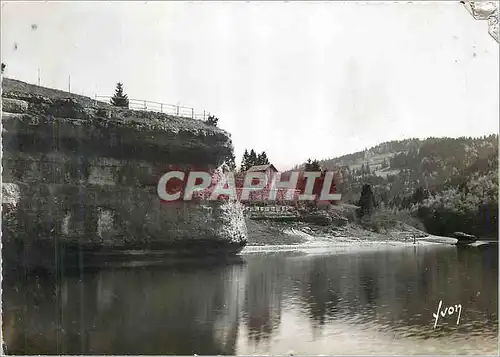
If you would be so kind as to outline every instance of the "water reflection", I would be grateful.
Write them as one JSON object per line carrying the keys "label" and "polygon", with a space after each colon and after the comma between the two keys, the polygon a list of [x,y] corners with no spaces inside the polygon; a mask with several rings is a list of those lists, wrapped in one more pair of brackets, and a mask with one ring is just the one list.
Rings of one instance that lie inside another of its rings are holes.
{"label": "water reflection", "polygon": [[244,266],[237,266],[190,271],[151,269],[110,270],[78,277],[67,277],[58,283],[36,279],[4,291],[5,317],[11,322],[14,333],[11,340],[7,342],[10,353],[46,354],[78,354],[82,353],[105,354],[191,354],[203,352],[209,354],[233,354],[237,336],[241,290],[245,283]]}
{"label": "water reflection", "polygon": [[[292,349],[296,354],[469,353],[493,353],[497,350],[498,314],[498,253],[493,250],[461,249],[442,247],[416,247],[343,254],[307,255],[295,253],[256,254],[244,256],[247,264],[188,270],[158,269],[134,269],[106,270],[80,276],[68,276],[55,281],[34,277],[21,282],[4,284],[4,337],[10,353],[45,354],[239,354],[266,353],[283,354]],[[456,326],[456,316],[440,318],[438,328],[433,329],[433,315],[441,299],[446,306],[460,303],[463,307],[460,324]]]}

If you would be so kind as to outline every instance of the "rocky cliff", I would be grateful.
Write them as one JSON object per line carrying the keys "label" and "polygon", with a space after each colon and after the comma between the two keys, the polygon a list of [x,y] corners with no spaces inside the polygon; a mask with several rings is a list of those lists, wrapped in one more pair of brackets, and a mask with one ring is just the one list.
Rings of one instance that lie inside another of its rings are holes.
{"label": "rocky cliff", "polygon": [[245,244],[247,235],[241,207],[236,204],[217,202],[203,204],[187,201],[164,204],[160,202],[157,193],[158,180],[170,166],[213,170],[233,151],[230,137],[227,132],[198,120],[170,116],[165,114],[124,109],[65,92],[31,85],[4,77],[2,84],[2,166],[2,233],[4,269],[21,263],[26,267],[93,264],[121,260],[130,261],[131,256],[149,261],[168,259],[173,255],[201,255],[239,251]]}

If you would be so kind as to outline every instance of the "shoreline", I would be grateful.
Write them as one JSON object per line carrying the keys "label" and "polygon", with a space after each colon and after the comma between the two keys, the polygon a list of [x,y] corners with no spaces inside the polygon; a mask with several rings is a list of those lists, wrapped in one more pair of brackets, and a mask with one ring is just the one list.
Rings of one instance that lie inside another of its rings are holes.
{"label": "shoreline", "polygon": [[389,241],[383,242],[377,241],[371,242],[367,241],[363,242],[335,242],[319,244],[313,244],[279,245],[251,246],[251,245],[244,248],[239,254],[243,257],[247,255],[257,254],[282,253],[288,252],[292,253],[319,254],[327,254],[352,253],[381,250],[396,249],[421,248],[435,246],[439,246],[443,248],[453,248],[453,246],[434,242],[419,241],[415,244],[411,244],[394,241]]}
{"label": "shoreline", "polygon": [[[292,250],[324,248],[328,249],[344,246],[354,247],[375,246],[417,246],[438,244],[442,245],[457,246],[457,238],[434,235],[424,232],[399,221],[394,228],[379,232],[375,232],[365,229],[355,222],[350,222],[342,226],[331,225],[323,226],[301,222],[277,222],[272,220],[254,220],[246,218],[248,233],[248,242],[242,253],[253,251],[263,251]],[[496,239],[478,239],[475,243],[463,245],[469,247],[477,247],[486,244],[498,244]]]}
{"label": "shoreline", "polygon": [[[246,221],[248,232],[248,238],[247,247],[254,246],[299,245],[307,243],[327,242],[334,243],[349,240],[353,243],[371,242],[375,243],[396,242],[407,244],[413,244],[413,236],[418,241],[424,238],[428,238],[432,236],[415,228],[402,223],[393,229],[386,230],[379,233],[367,230],[355,223],[351,222],[341,226],[333,224],[322,226],[310,223],[300,222],[279,222],[271,220],[254,220],[246,217]],[[457,239],[449,238],[455,243]]]}

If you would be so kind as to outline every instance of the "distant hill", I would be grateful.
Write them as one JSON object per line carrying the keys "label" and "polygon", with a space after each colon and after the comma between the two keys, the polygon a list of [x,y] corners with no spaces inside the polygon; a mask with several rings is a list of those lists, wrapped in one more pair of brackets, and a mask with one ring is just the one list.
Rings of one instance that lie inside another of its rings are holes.
{"label": "distant hill", "polygon": [[[364,151],[329,159],[319,161],[321,167],[337,172],[336,186],[337,192],[342,194],[342,202],[358,204],[363,185],[370,184],[373,192],[376,210],[381,217],[416,217],[428,233],[449,236],[458,231],[469,233],[485,238],[498,238],[498,134],[476,138],[471,137],[414,139],[386,142]],[[372,222],[377,221],[377,217],[371,217]],[[295,168],[303,168],[304,163]]]}
{"label": "distant hill", "polygon": [[419,187],[432,191],[439,191],[451,184],[457,184],[476,173],[485,174],[491,167],[491,161],[498,161],[498,134],[475,138],[468,137],[452,138],[445,138],[411,139],[386,142],[366,150],[330,159],[319,160],[321,167],[337,172],[337,191],[343,194],[344,201],[354,203],[359,197],[362,185],[366,183],[371,184],[378,199],[387,203],[399,196],[409,195]]}

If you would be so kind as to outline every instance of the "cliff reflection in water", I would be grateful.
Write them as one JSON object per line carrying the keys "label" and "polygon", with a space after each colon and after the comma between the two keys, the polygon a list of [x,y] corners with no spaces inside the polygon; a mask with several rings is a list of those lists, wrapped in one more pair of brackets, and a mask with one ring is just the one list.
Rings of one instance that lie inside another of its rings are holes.
{"label": "cliff reflection in water", "polygon": [[[10,353],[41,354],[45,353],[142,354],[229,354],[268,353],[283,354],[292,348],[297,353],[402,353],[444,353],[481,351],[487,353],[496,350],[498,326],[498,254],[494,249],[482,252],[477,249],[460,249],[443,247],[417,248],[412,247],[378,251],[324,255],[306,255],[287,253],[245,255],[246,264],[190,270],[148,269],[110,270],[61,279],[59,284],[39,279],[4,285],[4,337]],[[456,326],[456,317],[440,318],[438,329],[433,329],[433,316],[441,299],[446,306],[461,303],[463,308],[460,324]]]}
{"label": "cliff reflection in water", "polygon": [[229,267],[187,271],[152,269],[134,269],[101,271],[96,274],[87,274],[82,277],[66,277],[58,284],[35,279],[3,293],[6,307],[10,311],[5,313],[6,322],[13,331],[10,341],[6,341],[10,353],[45,354],[192,354],[196,353],[219,354],[233,354],[238,328],[238,314],[245,281],[243,264]]}

